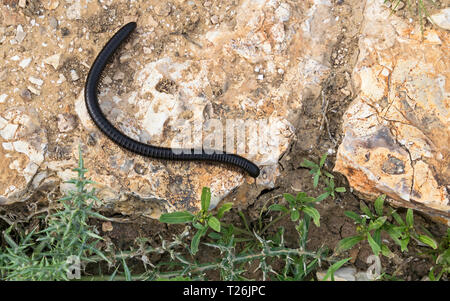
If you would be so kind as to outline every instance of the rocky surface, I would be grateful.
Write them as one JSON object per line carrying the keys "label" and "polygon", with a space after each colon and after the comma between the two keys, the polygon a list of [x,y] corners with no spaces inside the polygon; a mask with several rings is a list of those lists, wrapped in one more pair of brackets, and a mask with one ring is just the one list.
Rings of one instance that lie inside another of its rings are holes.
{"label": "rocky surface", "polygon": [[[257,189],[272,188],[278,174],[278,159],[286,151],[293,136],[297,110],[301,109],[303,99],[311,99],[320,94],[320,85],[330,69],[329,59],[338,28],[331,12],[332,4],[326,0],[296,2],[271,0],[245,1],[116,1],[54,0],[36,2],[12,1],[1,7],[0,57],[3,62],[0,71],[0,102],[2,141],[0,156],[3,171],[0,183],[0,199],[3,204],[26,200],[24,196],[40,189],[41,182],[49,181],[63,193],[71,186],[62,182],[74,176],[78,146],[81,145],[89,175],[96,182],[102,204],[120,213],[157,217],[161,211],[198,210],[202,186],[211,186],[214,204],[242,184],[255,181],[238,170],[227,166],[191,162],[167,162],[140,157],[120,149],[98,131],[87,114],[83,96],[84,79],[97,53],[114,32],[129,21],[137,21],[138,28],[105,71],[99,89],[101,106],[107,117],[122,131],[137,140],[163,146],[199,146],[213,129],[220,124],[225,128],[227,120],[260,121],[268,126],[266,135],[250,127],[245,131],[249,137],[258,138],[269,136],[269,140],[257,139],[236,143],[229,137],[223,144],[258,164],[263,170],[256,182]],[[238,122],[235,126],[237,136],[244,127]],[[187,127],[191,129],[189,138],[182,130]],[[213,146],[222,141],[213,139]]]}
{"label": "rocky surface", "polygon": [[373,199],[383,193],[392,198],[394,203],[401,206],[419,209],[450,223],[449,189],[450,167],[450,82],[448,45],[450,40],[449,32],[438,28],[426,29],[422,37],[419,25],[409,24],[406,20],[391,14],[389,10],[382,6],[383,0],[368,0],[366,4],[362,35],[359,43],[360,53],[358,61],[353,73],[354,83],[358,90],[358,95],[345,114],[343,127],[345,136],[339,148],[335,170],[345,175],[354,189]]}

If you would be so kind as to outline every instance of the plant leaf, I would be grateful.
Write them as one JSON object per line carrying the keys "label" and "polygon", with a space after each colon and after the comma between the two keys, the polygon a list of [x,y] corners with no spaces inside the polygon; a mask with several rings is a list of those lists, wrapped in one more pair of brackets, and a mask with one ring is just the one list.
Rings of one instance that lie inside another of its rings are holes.
{"label": "plant leaf", "polygon": [[300,214],[298,210],[296,209],[295,209],[291,211],[291,220],[294,222],[298,220],[300,216]]}
{"label": "plant leaf", "polygon": [[376,213],[380,216],[384,215],[383,214],[383,209],[385,198],[386,197],[383,193],[383,195],[379,196],[375,201],[374,205]]}
{"label": "plant leaf", "polygon": [[340,252],[345,251],[352,248],[354,246],[359,242],[363,240],[364,240],[364,236],[360,235],[355,236],[347,237],[339,241],[337,248],[337,252]]}
{"label": "plant leaf", "polygon": [[407,211],[406,218],[406,224],[409,228],[413,227],[413,210],[409,208]]}
{"label": "plant leaf", "polygon": [[203,187],[201,197],[201,207],[203,211],[207,211],[209,210],[211,195],[210,188],[206,187]]}
{"label": "plant leaf", "polygon": [[335,263],[329,267],[326,274],[322,280],[322,281],[326,281],[330,276],[331,278],[331,280],[334,281],[334,273],[342,266],[352,258],[350,256],[349,258],[343,259]]}
{"label": "plant leaf", "polygon": [[367,233],[367,238],[370,246],[374,254],[374,255],[379,256],[380,251],[381,253],[381,248],[379,244],[374,240],[370,234],[371,233]]}
{"label": "plant leaf", "polygon": [[212,216],[208,219],[208,224],[214,231],[219,232],[220,232],[221,227],[220,222],[216,217]]}
{"label": "plant leaf", "polygon": [[303,211],[313,219],[314,224],[318,227],[320,227],[320,215],[318,211],[314,208],[309,206],[305,206],[303,209]]}
{"label": "plant leaf", "polygon": [[161,215],[159,220],[164,223],[173,224],[185,223],[192,222],[194,219],[194,215],[191,213],[187,211],[182,211],[180,212],[176,212],[164,214]]}
{"label": "plant leaf", "polygon": [[381,228],[386,221],[387,219],[387,217],[385,216],[377,218],[375,221],[370,221],[368,228],[368,232],[369,231]]}
{"label": "plant leaf", "polygon": [[224,213],[232,209],[233,203],[226,203],[222,205],[218,211],[217,216],[218,219],[221,219],[223,217]]}
{"label": "plant leaf", "polygon": [[426,235],[418,235],[418,237],[417,238],[423,243],[429,246],[434,249],[437,249],[437,244],[435,240]]}
{"label": "plant leaf", "polygon": [[268,210],[273,211],[281,211],[286,212],[290,211],[284,206],[279,204],[271,204],[273,205],[269,206]]}

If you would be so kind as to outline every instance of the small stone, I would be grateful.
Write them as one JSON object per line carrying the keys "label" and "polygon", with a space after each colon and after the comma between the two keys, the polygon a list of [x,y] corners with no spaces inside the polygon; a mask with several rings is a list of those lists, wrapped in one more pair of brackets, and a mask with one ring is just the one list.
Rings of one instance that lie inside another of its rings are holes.
{"label": "small stone", "polygon": [[57,117],[58,128],[60,132],[64,133],[69,132],[76,128],[77,124],[77,120],[75,116],[71,114],[59,114]]}
{"label": "small stone", "polygon": [[49,25],[52,29],[56,30],[58,27],[58,21],[55,17],[51,16],[50,18],[49,16]]}
{"label": "small stone", "polygon": [[263,74],[259,74],[257,77],[258,80],[263,80],[264,79],[264,75]]}
{"label": "small stone", "polygon": [[0,96],[0,103],[4,103],[6,100],[8,96],[9,95],[3,94],[1,95]]}
{"label": "small stone", "polygon": [[18,2],[19,7],[24,8],[26,7],[26,0],[19,0],[19,4]]}
{"label": "small stone", "polygon": [[52,66],[56,70],[59,66],[61,55],[60,53],[56,54],[55,54],[43,60],[43,62]]}
{"label": "small stone", "polygon": [[79,1],[77,1],[69,7],[67,8],[66,13],[68,19],[70,20],[74,20],[81,19],[81,5]]}
{"label": "small stone", "polygon": [[115,80],[123,80],[125,78],[125,74],[123,72],[119,71],[117,72],[116,72],[113,78]]}
{"label": "small stone", "polygon": [[77,73],[75,69],[74,71],[73,68],[70,72],[71,77],[72,81],[76,81],[80,78],[79,77]]}
{"label": "small stone", "polygon": [[205,7],[210,7],[212,3],[210,1],[206,1],[203,5]]}
{"label": "small stone", "polygon": [[289,4],[285,3],[283,3],[276,9],[275,14],[279,21],[284,22],[285,22],[289,21],[291,13],[290,12],[290,8]]}
{"label": "small stone", "polygon": [[8,140],[13,139],[15,135],[18,125],[9,123],[0,131],[0,135],[3,139]]}
{"label": "small stone", "polygon": [[29,89],[26,88],[21,91],[20,96],[23,100],[30,101],[31,101],[32,97],[31,93]]}
{"label": "small stone", "polygon": [[57,84],[60,84],[66,81],[66,79],[64,75],[63,74],[59,74],[59,77],[57,81]]}
{"label": "small stone", "polygon": [[25,58],[27,59],[23,59],[19,64],[19,65],[21,68],[25,68],[28,67],[28,66],[32,60],[31,58]]}
{"label": "small stone", "polygon": [[212,25],[213,24],[217,24],[219,21],[219,19],[217,15],[213,15],[210,20],[211,20]]}
{"label": "small stone", "polygon": [[171,11],[171,7],[169,3],[165,2],[158,4],[154,9],[156,14],[159,16],[167,16],[169,15]]}
{"label": "small stone", "polygon": [[34,84],[38,86],[41,86],[43,84],[43,80],[31,76],[30,78],[29,76],[29,81]]}
{"label": "small stone", "polygon": [[17,28],[16,32],[15,39],[18,43],[21,43],[24,39],[26,37],[26,33],[23,31],[23,27],[20,25],[18,25]]}
{"label": "small stone", "polygon": [[40,91],[31,86],[29,86],[27,87],[30,92],[34,94],[39,96],[40,95]]}
{"label": "small stone", "polygon": [[448,8],[443,9],[438,13],[431,16],[430,18],[434,23],[435,24],[440,27],[447,30],[450,30],[450,7],[446,7]]}
{"label": "small stone", "polygon": [[113,231],[113,227],[111,222],[109,221],[102,223],[102,231],[105,232],[109,232]]}
{"label": "small stone", "polygon": [[121,55],[119,59],[120,63],[124,63],[130,60],[132,57],[130,53],[126,53],[122,55],[122,57]]}
{"label": "small stone", "polygon": [[59,5],[59,1],[57,0],[45,0],[44,3],[44,5],[45,9],[49,10],[53,10],[57,8]]}
{"label": "small stone", "polygon": [[16,55],[12,57],[11,56],[10,60],[15,61],[21,60],[19,59],[21,58],[17,55]]}
{"label": "small stone", "polygon": [[108,76],[105,76],[104,80],[103,78],[103,83],[107,85],[112,83],[112,79]]}

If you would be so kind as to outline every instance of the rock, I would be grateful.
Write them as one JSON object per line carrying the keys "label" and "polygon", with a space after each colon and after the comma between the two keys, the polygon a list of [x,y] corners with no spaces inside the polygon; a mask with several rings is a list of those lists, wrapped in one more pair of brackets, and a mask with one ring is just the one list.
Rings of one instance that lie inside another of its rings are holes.
{"label": "rock", "polygon": [[1,94],[0,97],[0,103],[3,103],[7,100],[8,96],[7,94]]}
{"label": "rock", "polygon": [[50,10],[55,10],[59,5],[59,0],[44,0],[43,3],[45,9]]}
{"label": "rock", "polygon": [[50,18],[49,16],[49,24],[52,29],[55,30],[58,28],[58,21],[55,17],[51,16]]}
{"label": "rock", "polygon": [[[99,86],[100,105],[104,113],[119,130],[139,141],[167,147],[181,145],[188,147],[204,145],[237,153],[253,161],[261,167],[261,175],[251,189],[253,195],[266,188],[273,188],[280,173],[278,160],[288,149],[294,135],[298,117],[293,112],[301,111],[303,99],[316,99],[323,80],[330,74],[329,57],[340,28],[334,20],[331,1],[308,1],[304,3],[281,1],[238,1],[224,14],[223,10],[216,10],[212,0],[209,5],[215,11],[208,15],[218,25],[209,27],[199,22],[199,30],[187,35],[170,35],[170,44],[165,37],[173,29],[184,29],[184,22],[190,31],[199,16],[190,16],[204,9],[199,2],[135,1],[94,1],[42,1],[43,18],[35,17],[26,22],[13,24],[11,35],[20,23],[29,34],[21,47],[24,51],[16,54],[8,43],[2,43],[7,63],[3,68],[5,81],[0,81],[1,94],[36,100],[25,104],[36,111],[40,120],[46,120],[33,136],[48,132],[52,146],[41,150],[43,161],[37,160],[36,183],[27,184],[30,194],[43,185],[45,173],[52,185],[58,185],[63,193],[74,187],[62,182],[76,175],[72,171],[77,162],[78,146],[81,145],[89,176],[95,181],[101,205],[123,214],[137,214],[157,218],[160,213],[181,210],[197,211],[200,207],[200,196],[203,185],[212,188],[212,207],[244,183],[253,184],[255,180],[240,170],[226,165],[201,162],[177,162],[149,159],[125,151],[106,138],[93,123],[86,109],[81,79],[106,41],[121,24],[128,20],[138,20],[138,28],[117,58],[116,65],[106,69]],[[9,202],[20,201],[24,197],[10,197],[11,190],[25,192],[26,176],[21,166],[12,181],[0,177],[0,188],[15,186],[4,193]],[[14,132],[10,124],[3,134],[9,139],[1,150],[10,155],[22,155],[13,145],[21,126]],[[33,70],[16,72],[11,80],[12,70],[28,57],[32,57]],[[73,108],[82,127],[79,131],[70,115]],[[0,105],[1,115],[13,99],[8,96],[7,103]],[[67,50],[69,56],[64,64],[59,54]],[[156,11],[152,18],[136,12],[147,12]],[[55,32],[59,22],[50,15],[57,16],[62,23],[60,30]],[[51,3],[60,3],[53,12]],[[123,15],[123,7],[129,7],[129,12]],[[13,80],[18,83],[15,88],[9,82]],[[14,164],[26,162],[25,157]],[[47,32],[37,29],[47,26]],[[17,54],[17,61],[9,60]],[[45,41],[45,46],[34,50]],[[260,66],[257,73],[254,66]],[[100,25],[92,27],[92,22]]]}
{"label": "rock", "polygon": [[27,59],[23,59],[19,64],[19,65],[21,68],[25,68],[28,67],[28,66],[32,60],[31,58],[25,58]]}
{"label": "rock", "polygon": [[21,98],[27,101],[31,101],[32,97],[30,90],[25,88],[21,91],[20,96]]}
{"label": "rock", "polygon": [[161,2],[156,5],[155,5],[154,9],[155,13],[159,16],[167,16],[169,15],[171,11],[171,7],[170,3],[163,1],[165,2]]}
{"label": "rock", "polygon": [[79,76],[77,72],[75,71],[77,70],[72,69],[70,72],[71,77],[72,81],[76,81],[79,80]]}
{"label": "rock", "polygon": [[30,76],[29,79],[30,82],[38,86],[41,86],[43,84],[43,80],[40,79],[32,76]]}
{"label": "rock", "polygon": [[57,53],[43,60],[44,63],[47,64],[51,65],[56,71],[58,68],[60,63],[61,53]]}
{"label": "rock", "polygon": [[63,133],[69,132],[73,130],[77,125],[77,121],[76,116],[75,116],[71,114],[59,114],[57,117],[58,127],[59,131]]}
{"label": "rock", "polygon": [[442,9],[439,13],[431,15],[430,18],[433,23],[442,28],[448,30],[450,30],[450,7],[449,7]]}
{"label": "rock", "polygon": [[24,8],[26,7],[26,0],[19,0],[19,4],[18,2],[19,7]]}
{"label": "rock", "polygon": [[113,226],[111,222],[107,221],[108,222],[103,222],[102,225],[102,231],[105,232],[109,232],[113,231]]}
{"label": "rock", "polygon": [[[352,267],[343,267],[334,272],[334,280],[337,281],[356,281],[356,268]],[[316,273],[317,279],[322,280],[323,280],[325,276],[327,271],[319,271]],[[325,281],[331,281],[331,277],[330,277]]]}
{"label": "rock", "polygon": [[81,19],[81,7],[80,0],[75,0],[75,3],[68,7],[66,11],[66,15],[69,20],[76,20]]}
{"label": "rock", "polygon": [[389,10],[380,5],[382,1],[368,0],[365,10],[365,18],[362,29],[363,37],[360,41],[360,56],[353,75],[355,84],[361,91],[344,115],[343,129],[345,136],[338,150],[335,170],[345,175],[353,188],[364,196],[374,199],[381,194],[385,194],[392,198],[393,205],[417,209],[450,223],[450,210],[448,190],[450,175],[450,151],[448,146],[450,139],[450,114],[448,106],[450,93],[448,68],[432,57],[449,60],[447,46],[450,40],[448,33],[426,30],[424,35],[436,34],[443,43],[431,46],[421,41],[420,29],[391,14]]}
{"label": "rock", "polygon": [[44,160],[45,153],[47,146],[47,139],[45,130],[41,127],[37,112],[33,109],[15,108],[11,108],[0,114],[0,132],[1,136],[0,141],[2,147],[0,147],[0,164],[2,172],[0,175],[0,204],[4,205],[23,200],[28,191],[28,185]]}
{"label": "rock", "polygon": [[26,37],[26,33],[23,31],[23,27],[20,25],[18,25],[17,28],[16,32],[15,39],[18,43],[22,43],[22,42],[25,38]]}

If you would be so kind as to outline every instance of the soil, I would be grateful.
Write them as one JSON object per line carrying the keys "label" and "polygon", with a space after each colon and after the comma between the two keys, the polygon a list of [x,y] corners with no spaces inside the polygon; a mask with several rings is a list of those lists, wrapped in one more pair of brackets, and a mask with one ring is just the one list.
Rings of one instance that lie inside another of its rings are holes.
{"label": "soil", "polygon": [[[351,78],[352,71],[358,57],[358,42],[364,6],[361,0],[333,0],[335,18],[339,17],[341,32],[331,54],[332,72],[322,85],[322,95],[317,99],[310,98],[304,102],[296,129],[296,137],[280,161],[280,174],[274,188],[265,190],[260,193],[253,185],[245,184],[228,196],[222,202],[234,202],[235,208],[226,215],[225,222],[239,226],[243,226],[237,210],[241,210],[251,225],[256,222],[265,205],[281,200],[278,196],[284,193],[295,194],[301,190],[315,197],[324,187],[314,188],[312,177],[308,170],[299,165],[305,158],[317,162],[322,154],[329,153],[324,168],[329,171],[333,169],[337,148],[342,139],[341,117],[355,96]],[[336,200],[326,199],[316,206],[321,216],[321,227],[311,226],[307,250],[316,250],[323,245],[333,250],[340,239],[356,234],[355,226],[351,220],[344,215],[345,211],[359,212],[360,197],[352,192],[345,178],[336,173],[336,186],[345,186],[347,193],[338,193]],[[112,222],[112,228],[102,229],[102,221],[93,221],[102,236],[118,250],[126,250],[135,245],[136,238],[145,237],[156,246],[161,242],[161,238],[170,240],[173,235],[181,233],[185,227],[181,225],[167,225],[151,219],[143,218],[132,220],[127,217],[112,216],[116,218],[123,218],[122,222]],[[393,243],[390,247],[396,256],[391,259],[382,256],[382,266],[385,272],[406,280],[420,280],[427,275],[432,263],[430,259],[419,255],[421,249],[413,245],[403,254]],[[350,261],[359,271],[365,271],[370,265],[366,263],[367,257],[373,253],[366,241],[341,256],[350,255],[354,258]],[[415,216],[415,224],[426,228],[436,237],[442,237],[445,231],[445,227],[432,221],[427,217],[417,212]],[[277,227],[285,227],[285,239],[288,247],[296,247],[298,236],[293,224],[288,218],[281,221],[269,231],[275,231]],[[172,20],[171,32],[189,37],[188,32],[201,32],[202,28],[197,27],[196,18],[191,16],[191,23],[185,24]],[[70,70],[74,70],[83,78],[89,70],[75,58],[62,63],[61,70],[66,78],[70,78]],[[104,32],[110,27],[106,16],[92,16],[90,29],[94,32]],[[200,250],[196,258],[201,262],[213,261],[220,255],[217,251],[205,248]],[[152,56],[161,55],[163,51],[171,51],[172,45],[170,40],[159,39]],[[226,16],[225,11],[212,11],[216,1],[212,1],[212,5],[207,7],[203,6],[195,13],[209,15]],[[19,216],[28,212],[26,203],[11,205],[7,211]],[[142,262],[129,262],[130,269],[136,274],[144,270]],[[172,82],[161,82],[160,89],[166,91],[172,91],[177,88]],[[163,256],[158,255],[148,259],[154,264],[170,259]],[[248,272],[245,276],[251,279],[261,279],[260,272]],[[90,267],[87,272],[94,274],[101,269],[106,273],[107,267]],[[265,210],[262,215],[265,222],[276,217],[276,214],[268,214]],[[408,18],[412,17],[407,9],[403,8],[396,13]],[[208,272],[208,279],[219,280],[219,275],[215,272]],[[6,229],[7,223],[0,219],[0,229]],[[117,13],[127,13],[126,8],[117,7]],[[158,18],[165,15],[165,8],[161,6]],[[65,156],[56,150],[49,150],[56,155]],[[431,13],[436,9],[425,2]],[[236,1],[226,1],[229,6],[236,5]],[[61,28],[61,35],[65,34],[68,28]],[[48,128],[55,122],[48,118]],[[168,36],[166,33],[157,33],[158,37]],[[73,85],[81,85],[82,81],[76,81]],[[120,70],[127,74],[132,71]],[[48,111],[49,117],[55,112]],[[438,1],[437,8],[442,5]],[[371,208],[371,203],[365,202]],[[404,210],[398,209],[404,215]],[[248,271],[256,270],[250,267]],[[110,214],[105,210],[104,215]]]}

